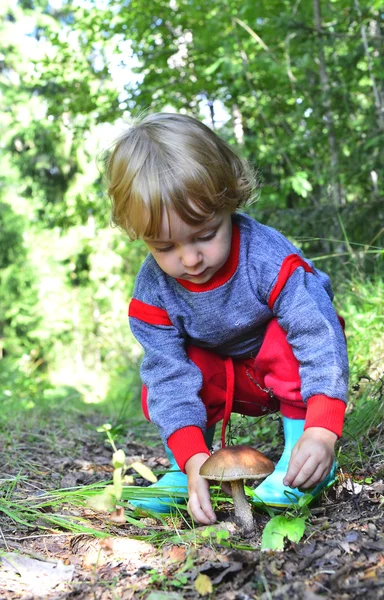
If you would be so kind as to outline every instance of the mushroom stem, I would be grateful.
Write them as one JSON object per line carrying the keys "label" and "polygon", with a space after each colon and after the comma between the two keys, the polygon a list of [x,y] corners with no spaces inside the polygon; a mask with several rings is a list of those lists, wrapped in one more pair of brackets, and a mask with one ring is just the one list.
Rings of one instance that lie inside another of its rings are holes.
{"label": "mushroom stem", "polygon": [[234,507],[236,516],[239,520],[241,525],[246,533],[250,533],[254,531],[254,522],[252,512],[249,504],[246,498],[244,491],[244,480],[240,480],[230,481],[231,487]]}

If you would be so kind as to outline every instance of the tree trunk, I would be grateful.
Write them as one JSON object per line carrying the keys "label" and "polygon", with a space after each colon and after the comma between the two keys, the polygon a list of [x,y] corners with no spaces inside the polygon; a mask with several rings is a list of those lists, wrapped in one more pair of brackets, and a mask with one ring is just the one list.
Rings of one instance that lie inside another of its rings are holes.
{"label": "tree trunk", "polygon": [[234,134],[237,142],[241,147],[244,143],[244,135],[243,122],[242,115],[237,104],[232,105],[232,115],[234,126]]}
{"label": "tree trunk", "polygon": [[322,26],[320,0],[313,0],[314,18],[314,27],[317,34],[318,44],[318,55],[319,71],[322,94],[322,101],[328,137],[328,144],[330,153],[331,167],[331,177],[332,195],[333,201],[336,206],[343,204],[341,189],[339,178],[339,165],[337,141],[335,132],[334,121],[331,105],[331,98],[329,81],[327,72],[322,34]]}
{"label": "tree trunk", "polygon": [[377,113],[378,125],[380,131],[384,133],[384,109],[383,100],[379,91],[373,71],[373,69],[370,51],[368,43],[367,32],[366,28],[362,20],[362,15],[360,6],[358,0],[354,0],[355,7],[357,12],[360,19],[360,28],[363,46],[368,68],[370,79],[372,84],[372,88],[376,112]]}

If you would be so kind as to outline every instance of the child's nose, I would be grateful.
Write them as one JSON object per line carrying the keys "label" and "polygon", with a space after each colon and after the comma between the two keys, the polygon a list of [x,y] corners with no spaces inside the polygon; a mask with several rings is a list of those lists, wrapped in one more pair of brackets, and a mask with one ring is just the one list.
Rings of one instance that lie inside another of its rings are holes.
{"label": "child's nose", "polygon": [[195,248],[189,246],[183,248],[181,258],[182,263],[184,267],[189,268],[194,267],[200,263],[202,259],[201,253]]}

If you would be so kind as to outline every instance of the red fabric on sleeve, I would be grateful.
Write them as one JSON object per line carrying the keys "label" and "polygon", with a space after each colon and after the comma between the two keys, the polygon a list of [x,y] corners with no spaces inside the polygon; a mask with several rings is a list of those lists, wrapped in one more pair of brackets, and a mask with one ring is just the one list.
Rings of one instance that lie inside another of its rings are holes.
{"label": "red fabric on sleeve", "polygon": [[314,273],[313,269],[308,265],[308,263],[298,255],[292,254],[286,257],[283,262],[280,269],[277,280],[272,290],[268,301],[268,305],[271,310],[273,310],[273,307],[278,297],[285,285],[287,281],[292,274],[297,268],[302,267],[307,272]]}
{"label": "red fabric on sleeve", "polygon": [[167,311],[158,307],[147,304],[134,298],[130,301],[128,313],[129,317],[136,318],[149,324],[156,325],[163,325],[170,326],[173,324],[169,318]]}
{"label": "red fabric on sleeve", "polygon": [[211,455],[206,444],[202,430],[198,427],[194,426],[188,426],[180,429],[173,433],[168,439],[168,446],[172,452],[181,471],[185,472],[185,464],[192,456],[198,453],[205,453]]}
{"label": "red fabric on sleeve", "polygon": [[307,406],[307,410],[305,424],[305,430],[311,427],[322,427],[333,432],[339,437],[341,438],[344,421],[344,416],[346,408],[346,404],[341,399],[331,398],[325,395],[319,394],[308,399]]}

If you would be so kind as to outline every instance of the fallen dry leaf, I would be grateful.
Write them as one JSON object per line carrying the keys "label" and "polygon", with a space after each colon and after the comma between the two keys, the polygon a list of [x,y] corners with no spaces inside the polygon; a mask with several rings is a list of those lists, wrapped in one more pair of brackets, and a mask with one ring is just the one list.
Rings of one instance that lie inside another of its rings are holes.
{"label": "fallen dry leaf", "polygon": [[204,596],[211,594],[213,591],[213,587],[211,579],[206,575],[200,573],[196,579],[195,582],[195,588],[199,595]]}
{"label": "fallen dry leaf", "polygon": [[175,545],[169,548],[165,548],[163,551],[163,556],[167,561],[174,562],[182,562],[184,561],[186,557],[187,549],[185,546],[179,546]]}
{"label": "fallen dry leaf", "polygon": [[384,568],[384,556],[382,555],[381,554],[377,563],[371,567],[365,570],[361,578],[362,579],[364,580],[377,577],[377,570],[381,568]]}
{"label": "fallen dry leaf", "polygon": [[33,594],[47,593],[56,587],[60,584],[66,583],[72,580],[74,569],[73,565],[65,565],[61,560],[57,561],[47,561],[31,558],[22,554],[10,553],[5,553],[0,557],[0,562],[5,579],[5,574],[9,574],[10,580],[14,577],[21,580],[28,591]]}

